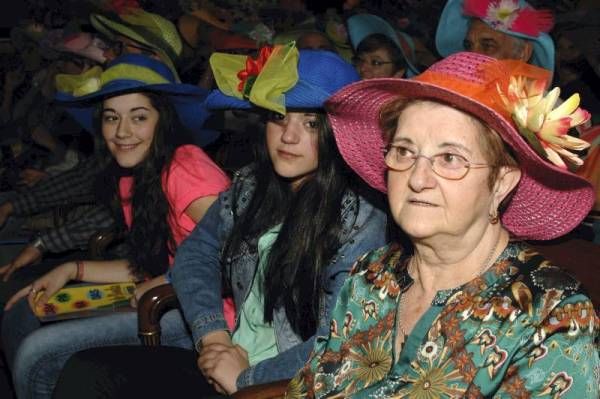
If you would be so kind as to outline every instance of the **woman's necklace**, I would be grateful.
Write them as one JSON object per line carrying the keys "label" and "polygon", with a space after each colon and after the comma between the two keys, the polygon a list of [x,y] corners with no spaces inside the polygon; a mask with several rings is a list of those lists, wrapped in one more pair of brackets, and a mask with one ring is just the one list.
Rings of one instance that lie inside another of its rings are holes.
{"label": "woman's necklace", "polygon": [[[408,336],[407,332],[402,322],[404,309],[408,291],[408,289],[401,294],[397,311],[396,320],[396,331],[400,333],[402,338],[402,342],[398,342],[398,336],[396,339],[398,348],[396,350],[396,359],[398,358],[403,346]],[[492,259],[500,243],[502,234],[498,234],[498,237],[495,244],[492,248],[485,260],[482,264],[477,273],[476,276],[477,277],[481,276],[492,264]],[[413,259],[417,262],[413,255]],[[408,266],[407,271],[408,273]]]}

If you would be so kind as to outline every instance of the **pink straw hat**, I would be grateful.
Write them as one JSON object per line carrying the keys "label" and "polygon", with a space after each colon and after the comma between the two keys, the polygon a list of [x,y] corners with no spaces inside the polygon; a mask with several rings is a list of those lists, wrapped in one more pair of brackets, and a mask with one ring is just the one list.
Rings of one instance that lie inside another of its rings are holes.
{"label": "pink straw hat", "polygon": [[383,192],[387,192],[385,176],[387,171],[382,150],[385,144],[379,122],[380,110],[387,103],[401,97],[412,99],[425,99],[448,104],[478,118],[499,134],[505,143],[513,149],[522,172],[522,176],[510,203],[501,216],[503,226],[515,236],[522,239],[543,240],[553,239],[569,232],[583,220],[590,210],[594,201],[594,192],[590,182],[570,172],[564,167],[556,166],[538,154],[523,137],[500,99],[498,85],[508,87],[509,77],[516,75],[548,80],[549,76],[546,70],[515,61],[501,61],[474,53],[462,52],[450,56],[433,65],[425,72],[412,79],[396,79],[392,78],[363,80],[349,85],[335,93],[325,104],[340,152],[350,167],[373,188]]}

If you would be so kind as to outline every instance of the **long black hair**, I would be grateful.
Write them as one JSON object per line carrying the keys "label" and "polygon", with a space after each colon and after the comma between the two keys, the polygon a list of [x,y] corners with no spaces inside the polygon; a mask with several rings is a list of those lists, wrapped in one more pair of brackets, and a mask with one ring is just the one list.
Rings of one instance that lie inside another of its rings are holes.
{"label": "long black hair", "polygon": [[261,135],[258,145],[257,161],[254,172],[256,179],[255,191],[245,212],[237,219],[224,253],[225,258],[235,254],[242,242],[253,243],[254,248],[259,237],[274,226],[281,224],[277,238],[271,247],[264,275],[263,285],[265,322],[272,322],[275,309],[283,307],[294,331],[305,340],[314,334],[318,323],[320,299],[322,292],[322,276],[325,268],[336,254],[340,246],[342,199],[349,191],[350,173],[337,150],[332,131],[324,113],[318,113],[318,165],[315,173],[300,186],[297,191],[293,191],[289,182],[276,173],[267,152],[265,134]]}
{"label": "long black hair", "polygon": [[[130,169],[121,168],[103,143],[102,150],[106,166],[96,180],[96,194],[100,202],[108,205],[113,212],[118,226],[125,231],[124,217],[119,192],[119,179],[124,176],[133,176],[133,182],[131,195],[132,219],[131,227],[126,234],[127,257],[132,273],[139,277],[150,276],[154,277],[164,273],[168,267],[168,256],[174,254],[175,242],[167,220],[171,209],[163,188],[162,180],[166,178],[176,147],[188,141],[185,132],[169,99],[154,93],[142,92],[150,101],[159,114],[154,136],[148,155],[142,162]],[[100,104],[95,115],[97,129],[101,129],[101,116],[102,104]]]}

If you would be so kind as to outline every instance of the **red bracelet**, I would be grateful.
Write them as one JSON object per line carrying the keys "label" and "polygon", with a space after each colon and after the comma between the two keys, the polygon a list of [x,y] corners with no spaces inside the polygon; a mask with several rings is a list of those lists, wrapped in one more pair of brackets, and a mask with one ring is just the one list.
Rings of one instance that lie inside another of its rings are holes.
{"label": "red bracelet", "polygon": [[83,280],[84,269],[84,265],[83,261],[79,260],[78,260],[75,262],[77,267],[76,280],[81,281]]}

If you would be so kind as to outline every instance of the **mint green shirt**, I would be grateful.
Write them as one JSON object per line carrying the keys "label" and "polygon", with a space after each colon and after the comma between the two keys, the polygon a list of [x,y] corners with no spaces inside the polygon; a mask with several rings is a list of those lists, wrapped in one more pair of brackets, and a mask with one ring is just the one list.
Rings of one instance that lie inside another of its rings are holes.
{"label": "mint green shirt", "polygon": [[232,342],[241,346],[248,352],[250,367],[266,359],[274,357],[279,353],[276,344],[276,337],[274,327],[270,324],[264,322],[264,296],[262,291],[264,278],[264,274],[270,250],[279,233],[281,225],[277,225],[261,236],[258,241],[258,251],[259,263],[248,295],[242,306],[239,316],[239,321],[237,329],[233,332]]}

